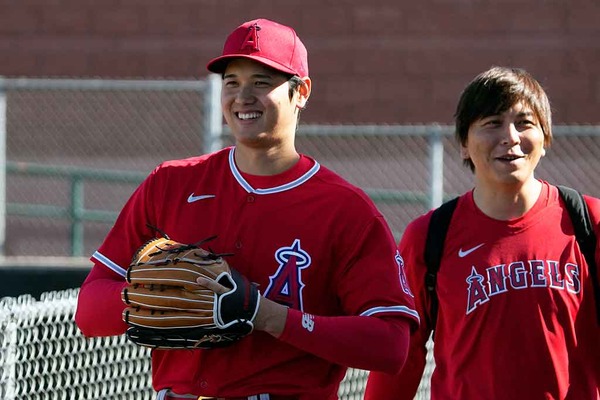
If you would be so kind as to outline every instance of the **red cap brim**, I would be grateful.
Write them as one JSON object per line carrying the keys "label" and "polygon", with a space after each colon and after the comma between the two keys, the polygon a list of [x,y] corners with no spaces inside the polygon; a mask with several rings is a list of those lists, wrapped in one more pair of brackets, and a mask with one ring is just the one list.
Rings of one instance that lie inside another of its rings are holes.
{"label": "red cap brim", "polygon": [[208,63],[206,67],[211,72],[221,74],[225,71],[227,65],[232,59],[237,58],[243,58],[253,60],[276,70],[282,72],[294,75],[299,75],[299,73],[287,67],[272,60],[258,56],[251,55],[245,54],[229,54],[215,58]]}

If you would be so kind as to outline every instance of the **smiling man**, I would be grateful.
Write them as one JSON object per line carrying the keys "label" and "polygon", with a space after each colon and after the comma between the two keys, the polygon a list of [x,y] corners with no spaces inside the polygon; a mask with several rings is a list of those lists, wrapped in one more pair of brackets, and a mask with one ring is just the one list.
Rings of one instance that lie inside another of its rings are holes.
{"label": "smiling man", "polygon": [[[311,90],[306,48],[292,28],[263,18],[239,25],[227,38],[222,55],[208,62],[207,69],[222,76],[222,113],[235,139],[235,145],[210,154],[163,163],[154,170],[131,197],[102,245],[93,256],[94,267],[80,291],[76,322],[86,336],[120,335],[129,328],[121,318],[125,305],[121,300],[130,261],[137,248],[158,234],[154,226],[177,242],[193,244],[210,237],[210,250],[222,255],[243,278],[235,282],[253,282],[261,293],[256,315],[243,323],[254,331],[229,346],[209,349],[153,349],[152,356],[153,386],[160,399],[193,399],[202,398],[264,400],[335,400],[347,367],[392,372],[400,371],[407,354],[409,333],[419,325],[412,295],[405,283],[402,261],[387,223],[366,194],[308,156],[296,152],[295,137],[300,111],[306,106]],[[198,288],[209,289],[219,296],[233,298],[240,286],[226,287],[210,279],[197,279]]]}
{"label": "smiling man", "polygon": [[[550,104],[543,88],[530,74],[520,69],[495,67],[477,76],[463,91],[456,112],[456,135],[465,165],[474,173],[475,188],[459,197],[449,223],[437,276],[433,281],[436,297],[429,289],[432,281],[427,279],[429,254],[424,254],[429,233],[443,228],[437,224],[430,225],[433,211],[414,220],[406,229],[399,245],[405,262],[408,283],[415,292],[415,300],[421,319],[420,329],[412,335],[409,357],[401,373],[396,375],[374,372],[370,374],[365,398],[371,400],[398,400],[414,398],[425,366],[426,344],[435,325],[434,348],[435,367],[431,380],[431,399],[492,399],[496,400],[571,399],[595,400],[599,398],[600,370],[600,331],[596,317],[592,272],[575,238],[574,227],[557,187],[535,177],[534,173],[552,140]],[[584,195],[597,237],[599,233],[600,200]],[[437,314],[432,306],[437,298]],[[596,265],[600,253],[596,248]]]}

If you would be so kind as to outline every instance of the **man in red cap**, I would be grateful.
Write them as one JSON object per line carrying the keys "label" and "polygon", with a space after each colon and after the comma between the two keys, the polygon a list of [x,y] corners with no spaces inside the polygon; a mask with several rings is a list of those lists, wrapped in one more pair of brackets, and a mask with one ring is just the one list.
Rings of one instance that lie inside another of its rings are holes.
{"label": "man in red cap", "polygon": [[[76,322],[86,336],[122,335],[128,327],[120,318],[125,306],[120,299],[127,267],[134,251],[156,234],[148,225],[158,227],[179,242],[194,243],[215,235],[209,246],[215,253],[231,253],[228,263],[260,288],[261,298],[252,333],[228,347],[206,350],[153,350],[152,355],[153,386],[161,399],[211,398],[224,399],[337,399],[338,387],[348,367],[392,373],[399,371],[406,358],[409,334],[419,323],[412,296],[404,278],[403,262],[387,223],[366,194],[295,148],[295,137],[300,111],[305,107],[311,93],[306,49],[294,29],[262,18],[242,24],[228,36],[222,55],[207,63],[208,70],[222,75],[222,111],[236,144],[211,154],[163,163],[154,170],[131,197],[105,241],[91,259],[95,265],[80,291]],[[213,281],[198,279],[199,284],[220,294],[230,290]]]}

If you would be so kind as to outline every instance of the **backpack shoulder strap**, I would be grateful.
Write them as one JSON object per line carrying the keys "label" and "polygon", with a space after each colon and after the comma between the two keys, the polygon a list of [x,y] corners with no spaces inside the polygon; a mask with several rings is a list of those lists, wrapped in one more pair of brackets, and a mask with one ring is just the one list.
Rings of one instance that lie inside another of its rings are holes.
{"label": "backpack shoulder strap", "polygon": [[437,320],[438,304],[438,300],[436,291],[437,273],[439,269],[443,252],[444,244],[451,219],[459,198],[457,197],[444,203],[438,208],[433,211],[429,224],[425,246],[424,257],[427,268],[427,272],[425,278],[425,284],[431,300],[430,319],[430,323],[434,332]]}
{"label": "backpack shoulder strap", "polygon": [[597,241],[587,205],[580,192],[572,188],[564,186],[557,185],[560,194],[565,203],[568,212],[574,227],[576,239],[587,262],[593,285],[596,304],[597,320],[600,326],[600,284],[598,280],[598,271],[595,259],[595,252]]}

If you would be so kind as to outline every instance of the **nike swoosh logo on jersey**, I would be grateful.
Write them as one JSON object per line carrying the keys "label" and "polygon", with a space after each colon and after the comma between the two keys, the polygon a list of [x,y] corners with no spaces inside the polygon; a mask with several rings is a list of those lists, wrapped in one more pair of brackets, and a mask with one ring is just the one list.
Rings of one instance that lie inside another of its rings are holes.
{"label": "nike swoosh logo on jersey", "polygon": [[187,200],[188,203],[192,203],[197,201],[205,199],[217,197],[214,195],[200,195],[194,196],[194,193],[191,193]]}
{"label": "nike swoosh logo on jersey", "polygon": [[467,250],[463,251],[462,248],[460,250],[459,248],[458,255],[461,259],[462,258],[468,255],[474,251],[478,249],[484,245],[486,243],[482,243],[480,244]]}

